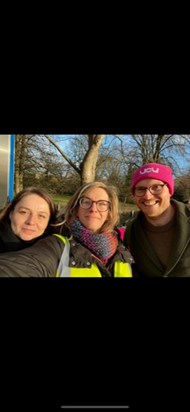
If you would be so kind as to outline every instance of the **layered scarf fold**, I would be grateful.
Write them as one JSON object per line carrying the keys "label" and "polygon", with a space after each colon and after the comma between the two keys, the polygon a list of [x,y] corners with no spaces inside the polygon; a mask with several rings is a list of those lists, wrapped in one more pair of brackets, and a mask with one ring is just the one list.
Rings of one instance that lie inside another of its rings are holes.
{"label": "layered scarf fold", "polygon": [[107,231],[100,233],[95,233],[88,229],[82,225],[79,219],[74,219],[70,225],[71,231],[76,240],[80,243],[86,247],[97,257],[105,264],[106,264],[109,259],[113,256],[117,249],[118,243],[117,232],[113,230],[111,231]]}

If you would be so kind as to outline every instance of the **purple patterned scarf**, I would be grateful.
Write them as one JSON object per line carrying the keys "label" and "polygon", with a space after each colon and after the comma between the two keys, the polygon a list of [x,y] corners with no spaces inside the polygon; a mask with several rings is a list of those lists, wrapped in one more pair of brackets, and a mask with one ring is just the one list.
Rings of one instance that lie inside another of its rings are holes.
{"label": "purple patterned scarf", "polygon": [[105,264],[109,259],[109,258],[113,256],[117,249],[118,244],[117,235],[116,231],[112,230],[113,231],[107,231],[100,233],[95,233],[88,229],[82,225],[79,219],[74,219],[70,225],[72,235],[76,238],[77,241],[86,247]]}

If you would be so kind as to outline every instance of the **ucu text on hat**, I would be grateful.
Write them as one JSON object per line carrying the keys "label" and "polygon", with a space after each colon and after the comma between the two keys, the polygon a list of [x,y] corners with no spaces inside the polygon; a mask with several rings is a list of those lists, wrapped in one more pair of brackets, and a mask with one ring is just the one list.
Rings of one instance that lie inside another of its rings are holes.
{"label": "ucu text on hat", "polygon": [[159,168],[156,169],[152,168],[147,168],[145,169],[140,171],[140,174],[151,173],[151,172],[155,173],[159,173]]}

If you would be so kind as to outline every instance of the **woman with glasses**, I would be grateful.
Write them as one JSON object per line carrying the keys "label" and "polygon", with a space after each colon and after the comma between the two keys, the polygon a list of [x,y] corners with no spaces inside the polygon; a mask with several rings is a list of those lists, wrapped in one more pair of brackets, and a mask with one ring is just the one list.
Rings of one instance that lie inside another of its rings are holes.
{"label": "woman with glasses", "polygon": [[9,260],[2,254],[0,258],[0,270],[1,276],[18,276],[51,277],[55,276],[60,277],[132,277],[131,266],[133,260],[129,252],[118,239],[117,233],[114,229],[119,219],[118,199],[115,188],[107,185],[101,182],[95,182],[86,184],[79,188],[69,201],[64,211],[64,215],[58,217],[59,222],[54,226],[57,233],[40,241],[25,251],[13,253],[9,253]]}
{"label": "woman with glasses", "polygon": [[124,243],[130,250],[135,262],[133,266],[133,274],[140,277],[153,277],[160,276],[165,277],[172,276],[177,277],[190,276],[190,206],[186,205],[171,198],[174,192],[174,181],[171,168],[165,165],[157,163],[148,163],[137,169],[132,178],[131,189],[135,202],[140,210],[132,221],[128,223],[125,235]]}

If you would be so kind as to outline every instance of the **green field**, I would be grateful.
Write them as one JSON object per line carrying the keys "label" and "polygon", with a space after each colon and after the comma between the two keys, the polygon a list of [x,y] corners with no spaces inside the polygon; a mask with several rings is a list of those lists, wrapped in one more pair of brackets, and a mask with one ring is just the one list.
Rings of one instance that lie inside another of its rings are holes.
{"label": "green field", "polygon": [[[59,204],[60,209],[61,208],[65,206],[71,197],[70,195],[62,195],[64,196],[58,195],[54,195],[53,198],[55,203]],[[132,210],[138,210],[138,209],[136,205],[127,203],[125,204],[121,202],[120,203],[120,211],[122,214],[126,212],[126,213]]]}
{"label": "green field", "polygon": [[62,195],[64,196],[58,195],[54,195],[53,198],[55,203],[59,203],[63,205],[64,205],[68,202],[71,197],[70,195]]}

